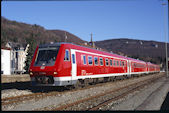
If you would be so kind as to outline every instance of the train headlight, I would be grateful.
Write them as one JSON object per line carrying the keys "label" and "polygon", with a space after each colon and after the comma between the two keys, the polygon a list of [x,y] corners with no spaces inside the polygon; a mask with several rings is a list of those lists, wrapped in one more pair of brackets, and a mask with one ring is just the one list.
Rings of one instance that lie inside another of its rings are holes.
{"label": "train headlight", "polygon": [[57,74],[57,72],[54,72],[54,74]]}
{"label": "train headlight", "polygon": [[31,73],[30,71],[30,75],[33,75],[32,71]]}

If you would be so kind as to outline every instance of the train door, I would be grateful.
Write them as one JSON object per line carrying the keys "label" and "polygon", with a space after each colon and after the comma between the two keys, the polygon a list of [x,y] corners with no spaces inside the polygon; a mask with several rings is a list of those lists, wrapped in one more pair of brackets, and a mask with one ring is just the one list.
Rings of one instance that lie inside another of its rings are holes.
{"label": "train door", "polygon": [[77,73],[77,69],[76,58],[75,50],[73,49],[71,49],[71,60],[72,68],[71,72],[72,76],[72,81],[75,80],[76,80]]}
{"label": "train door", "polygon": [[127,71],[129,76],[131,76],[131,61],[129,60],[127,60],[127,65],[128,63],[127,67]]}

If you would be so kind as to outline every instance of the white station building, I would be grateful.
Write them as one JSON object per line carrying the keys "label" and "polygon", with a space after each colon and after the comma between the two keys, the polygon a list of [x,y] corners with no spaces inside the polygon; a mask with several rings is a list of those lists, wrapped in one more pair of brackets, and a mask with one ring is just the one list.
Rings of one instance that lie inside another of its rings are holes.
{"label": "white station building", "polygon": [[11,49],[9,48],[1,48],[1,74],[6,75],[11,75],[11,61],[10,63],[11,59]]}
{"label": "white station building", "polygon": [[20,74],[24,73],[26,70],[24,68],[26,64],[25,65],[26,57],[26,56],[28,53],[27,54],[29,45],[28,43],[25,48],[12,43],[8,43],[7,42],[6,47],[2,48],[1,46],[1,74],[4,75]]}

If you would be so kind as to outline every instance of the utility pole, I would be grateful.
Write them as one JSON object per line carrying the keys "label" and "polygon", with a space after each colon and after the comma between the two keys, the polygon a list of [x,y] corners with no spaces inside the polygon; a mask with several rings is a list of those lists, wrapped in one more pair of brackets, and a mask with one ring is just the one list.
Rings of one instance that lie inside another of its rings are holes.
{"label": "utility pole", "polygon": [[91,39],[90,44],[94,49],[95,47],[95,45],[93,41],[93,34],[91,32]]}
{"label": "utility pole", "polygon": [[65,34],[65,43],[67,39],[66,31]]}
{"label": "utility pole", "polygon": [[93,42],[93,34],[91,32],[91,42]]}
{"label": "utility pole", "polygon": [[168,74],[168,59],[167,46],[167,37],[166,32],[167,34],[166,29],[166,24],[167,26],[166,19],[166,11],[165,6],[166,8],[166,3],[162,3],[162,4],[164,7],[164,31],[165,43],[166,57],[166,77],[169,77]]}

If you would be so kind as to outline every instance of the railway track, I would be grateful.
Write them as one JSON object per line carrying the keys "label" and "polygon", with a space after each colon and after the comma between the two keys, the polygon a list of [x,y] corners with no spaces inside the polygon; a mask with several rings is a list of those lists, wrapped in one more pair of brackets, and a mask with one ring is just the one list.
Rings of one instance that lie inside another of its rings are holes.
{"label": "railway track", "polygon": [[[67,92],[70,92],[69,88],[68,90],[66,89],[65,91],[63,88],[62,92],[58,91],[59,92],[55,91],[47,93],[41,93],[43,92],[37,93],[36,93],[24,95],[19,96],[9,97],[2,99],[1,98],[1,103],[3,106],[13,104],[18,104],[26,100],[36,99],[36,100],[44,98],[48,96],[52,96],[59,95],[60,93],[60,95]],[[96,84],[95,86],[93,85],[77,89],[78,88],[74,89],[71,89],[71,91],[76,91],[85,89],[97,86],[100,86],[104,84]]]}
{"label": "railway track", "polygon": [[[113,101],[119,100],[120,99],[128,95],[129,94],[139,90],[145,86],[146,85],[152,84],[154,82],[159,79],[163,77],[164,76],[160,76],[158,77],[153,78],[143,81],[142,81],[128,85],[129,86],[122,87],[115,90],[109,91],[93,96],[76,101],[75,102],[63,105],[60,106],[56,108],[50,109],[50,111],[66,111],[64,110],[68,111],[73,110],[73,111],[80,110],[98,110],[103,107],[112,102]],[[48,108],[44,108],[46,109],[42,109],[45,110],[49,110]]]}
{"label": "railway track", "polygon": [[[38,93],[29,94],[17,96],[4,98],[5,99],[1,99],[1,104],[4,105],[8,105],[12,104],[16,103],[14,104],[18,103],[21,103],[22,101],[34,99],[38,100],[39,99],[49,96],[54,96],[60,94],[67,93],[65,92],[70,92],[69,88],[68,90],[63,88],[64,89],[58,90],[60,91],[55,91],[47,93],[40,92]],[[75,89],[70,88],[72,92],[73,91],[76,91],[85,89],[97,86],[101,86],[105,84],[96,84],[94,85],[89,85],[85,87],[81,88],[77,88],[79,89],[75,88]],[[121,80],[119,79],[115,81]]]}
{"label": "railway track", "polygon": [[103,84],[97,84],[95,85],[90,85],[86,87],[77,89],[69,90],[65,90],[64,92],[64,90],[61,92],[55,91],[47,93],[41,93],[43,92],[38,93],[28,94],[29,95],[24,95],[13,97],[12,97],[1,99],[1,102],[2,106],[6,106],[12,104],[18,104],[22,102],[27,100],[36,99],[36,100],[44,98],[48,96],[55,96],[63,94],[69,92],[78,91],[94,87],[99,86],[105,85]]}

